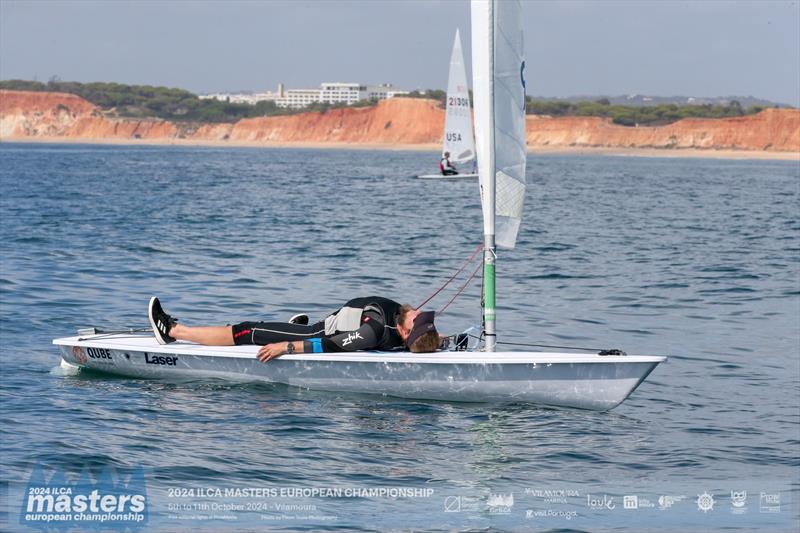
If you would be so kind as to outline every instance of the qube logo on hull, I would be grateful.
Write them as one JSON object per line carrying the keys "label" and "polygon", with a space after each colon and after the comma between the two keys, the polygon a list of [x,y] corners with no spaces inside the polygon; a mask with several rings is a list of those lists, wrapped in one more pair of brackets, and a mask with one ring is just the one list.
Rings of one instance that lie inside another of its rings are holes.
{"label": "qube logo on hull", "polygon": [[113,360],[110,349],[100,348],[94,348],[90,347],[86,349],[87,353],[90,358],[94,359]]}

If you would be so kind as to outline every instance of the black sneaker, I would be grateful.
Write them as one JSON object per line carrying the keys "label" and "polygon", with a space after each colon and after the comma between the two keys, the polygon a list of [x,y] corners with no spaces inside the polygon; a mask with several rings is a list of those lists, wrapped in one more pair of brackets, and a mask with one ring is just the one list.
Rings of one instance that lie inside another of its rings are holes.
{"label": "black sneaker", "polygon": [[174,338],[169,336],[168,333],[173,326],[177,323],[177,320],[164,312],[157,297],[151,297],[148,309],[148,316],[156,339],[159,344],[163,345],[175,342]]}
{"label": "black sneaker", "polygon": [[289,319],[289,323],[292,324],[304,325],[308,325],[309,321],[309,315],[302,313],[301,314],[297,314],[293,316]]}

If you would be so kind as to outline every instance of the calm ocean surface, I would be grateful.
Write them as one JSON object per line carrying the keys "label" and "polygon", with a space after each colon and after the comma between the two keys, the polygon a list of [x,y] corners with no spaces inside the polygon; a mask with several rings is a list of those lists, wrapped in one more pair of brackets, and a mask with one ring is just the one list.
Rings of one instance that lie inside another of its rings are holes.
{"label": "calm ocean surface", "polygon": [[[229,323],[246,319],[283,319],[300,310],[319,318],[352,296],[378,294],[417,304],[452,274],[482,238],[477,183],[422,182],[411,176],[436,168],[437,153],[398,152],[31,145],[0,144],[0,319],[3,530],[35,531],[21,524],[21,495],[36,467],[69,478],[108,467],[120,477],[142,468],[150,507],[146,531],[355,530],[792,530],[800,527],[800,167],[791,162],[603,157],[530,156],[525,219],[516,250],[498,256],[498,329],[501,340],[571,346],[620,347],[629,353],[670,355],[623,405],[608,413],[545,409],[527,405],[471,405],[299,390],[282,386],[124,379],[98,374],[63,375],[52,339],[87,326],[146,326],[146,300],[154,294],[184,323]],[[474,285],[440,318],[441,330],[451,334],[479,322],[479,284]],[[264,488],[267,498],[224,494],[234,488]],[[388,489],[331,496],[325,488]],[[714,507],[699,510],[698,495],[713,496]],[[747,493],[744,505],[736,506],[730,491]]]}

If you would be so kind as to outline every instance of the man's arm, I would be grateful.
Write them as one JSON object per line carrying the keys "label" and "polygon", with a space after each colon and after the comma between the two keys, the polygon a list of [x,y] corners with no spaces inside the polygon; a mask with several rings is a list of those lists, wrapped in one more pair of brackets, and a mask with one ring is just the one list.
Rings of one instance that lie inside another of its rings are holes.
{"label": "man's arm", "polygon": [[274,343],[263,346],[258,353],[258,358],[262,363],[289,353],[289,344],[291,343],[294,353],[313,353],[346,352],[369,350],[377,347],[383,331],[383,323],[373,319],[362,324],[360,328],[354,331],[342,333],[328,337],[313,338],[309,340]]}
{"label": "man's arm", "polygon": [[293,341],[289,342],[283,342],[268,344],[261,347],[258,352],[257,357],[260,361],[265,363],[270,360],[281,356],[282,355],[289,353],[289,345],[291,344],[294,349],[292,353],[304,353],[304,346],[303,348],[304,341]]}

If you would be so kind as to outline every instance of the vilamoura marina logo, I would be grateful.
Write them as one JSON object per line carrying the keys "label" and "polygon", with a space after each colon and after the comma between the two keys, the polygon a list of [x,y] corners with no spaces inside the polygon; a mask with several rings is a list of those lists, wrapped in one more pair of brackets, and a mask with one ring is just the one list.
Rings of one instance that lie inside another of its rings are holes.
{"label": "vilamoura marina logo", "polygon": [[37,464],[33,468],[29,482],[22,497],[20,523],[46,530],[54,529],[65,531],[74,528],[83,531],[94,529],[129,529],[134,530],[144,527],[148,521],[148,505],[143,468],[139,466],[124,474],[106,466],[95,475],[85,466],[77,477],[71,478],[61,469],[51,469],[49,477],[43,465]]}

